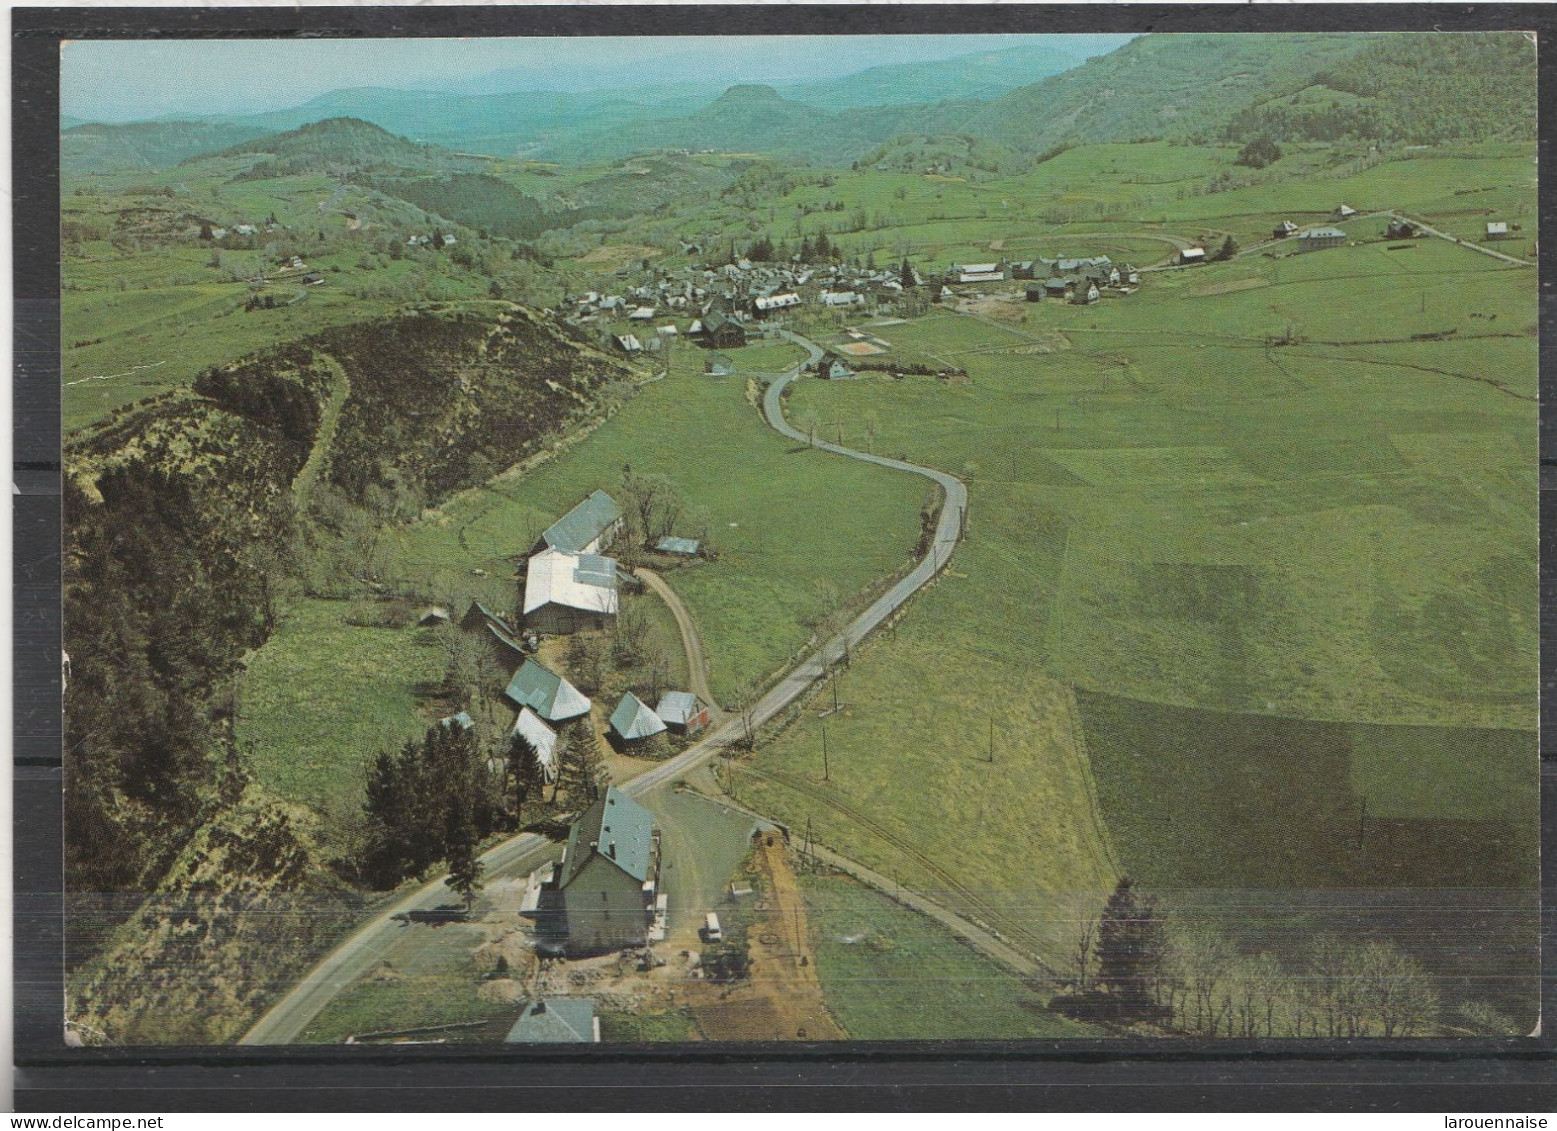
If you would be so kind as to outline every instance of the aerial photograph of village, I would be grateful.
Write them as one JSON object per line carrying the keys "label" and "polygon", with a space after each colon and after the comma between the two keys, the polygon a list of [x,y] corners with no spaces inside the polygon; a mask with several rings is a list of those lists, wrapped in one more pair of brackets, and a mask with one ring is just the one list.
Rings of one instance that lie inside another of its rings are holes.
{"label": "aerial photograph of village", "polygon": [[72,1045],[474,1045],[1526,1036],[1539,1026],[1536,43],[1522,32],[1320,32],[690,37],[67,42],[60,53],[67,1042]]}

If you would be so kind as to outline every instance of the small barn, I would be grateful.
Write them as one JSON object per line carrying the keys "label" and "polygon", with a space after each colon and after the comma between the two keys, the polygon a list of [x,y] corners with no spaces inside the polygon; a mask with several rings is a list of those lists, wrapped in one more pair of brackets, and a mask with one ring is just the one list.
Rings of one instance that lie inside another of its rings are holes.
{"label": "small barn", "polygon": [[722,353],[715,352],[708,357],[705,363],[705,374],[713,376],[729,376],[735,373],[735,365],[732,359]]}
{"label": "small barn", "polygon": [[855,371],[836,353],[829,351],[816,363],[815,372],[818,377],[824,379],[845,379],[856,375]]}
{"label": "small barn", "polygon": [[528,706],[521,708],[512,729],[508,732],[510,739],[515,735],[523,736],[536,751],[547,783],[555,782],[558,772],[560,750],[558,734],[532,710]]}
{"label": "small barn", "polygon": [[440,606],[432,606],[422,610],[418,615],[417,623],[419,627],[436,627],[450,623],[452,618],[447,608]]}
{"label": "small barn", "polygon": [[1332,220],[1338,221],[1347,219],[1352,216],[1356,215],[1356,210],[1344,203],[1340,203],[1332,214]]}
{"label": "small barn", "polygon": [[490,625],[498,627],[510,635],[514,632],[501,616],[478,601],[473,601],[460,621],[461,629],[472,632],[482,632]]}
{"label": "small barn", "polygon": [[576,998],[551,998],[537,1000],[527,1004],[505,1038],[504,1043],[600,1043],[600,1023],[591,1000]]}
{"label": "small barn", "polygon": [[1065,298],[1069,285],[1064,278],[1057,276],[1052,276],[1044,282],[1044,290],[1047,297],[1060,298]]}
{"label": "small barn", "polygon": [[665,734],[667,727],[656,712],[631,692],[626,692],[622,697],[610,718],[610,736],[613,743],[618,749],[630,749],[654,742]]}
{"label": "small barn", "polygon": [[461,630],[480,634],[486,641],[495,661],[506,671],[513,672],[524,660],[526,652],[513,629],[498,615],[474,600],[460,622]]}
{"label": "small barn", "polygon": [[1027,285],[1025,289],[1025,297],[1027,302],[1040,302],[1044,298],[1045,292],[1045,288],[1043,284],[1034,282]]}
{"label": "small barn", "polygon": [[523,615],[527,631],[558,635],[607,627],[619,611],[616,560],[599,554],[571,554],[549,549],[530,558],[526,575]]}
{"label": "small barn", "polygon": [[643,344],[634,334],[617,335],[614,339],[615,345],[624,353],[631,355],[643,352]]}
{"label": "small barn", "polygon": [[800,306],[802,302],[801,296],[794,292],[782,292],[768,296],[756,298],[753,302],[753,308],[760,317]]}
{"label": "small barn", "polygon": [[700,544],[698,540],[674,536],[665,536],[657,542],[655,548],[658,552],[690,557],[696,557],[700,550]]}
{"label": "small barn", "polygon": [[1511,225],[1506,222],[1488,222],[1485,227],[1485,239],[1490,240],[1504,240],[1517,238],[1516,234],[1520,229],[1519,225]]}
{"label": "small barn", "polygon": [[608,548],[621,528],[622,518],[620,509],[612,497],[603,491],[597,489],[544,531],[534,550],[547,548],[571,554],[598,553]]}
{"label": "small barn", "polygon": [[1341,229],[1326,226],[1308,229],[1300,233],[1297,238],[1299,252],[1305,252],[1343,246],[1347,241],[1347,234]]}
{"label": "small barn", "polygon": [[1273,239],[1284,239],[1293,235],[1299,230],[1297,225],[1291,221],[1285,219],[1271,231]]}
{"label": "small barn", "polygon": [[1395,217],[1388,225],[1385,232],[1385,238],[1392,240],[1404,240],[1420,238],[1423,234],[1421,229],[1411,221]]}
{"label": "small barn", "polygon": [[830,307],[843,307],[863,304],[864,298],[856,291],[822,291],[818,299],[822,305]]}
{"label": "small barn", "polygon": [[589,712],[592,705],[591,700],[567,681],[532,658],[527,658],[505,688],[505,694],[518,708],[529,707],[544,721],[555,724],[583,716]]}
{"label": "small barn", "polygon": [[505,631],[493,623],[485,626],[485,634],[491,654],[502,670],[508,672],[514,671],[524,660],[529,651],[515,634]]}
{"label": "small barn", "polygon": [[692,734],[706,727],[710,721],[709,708],[692,692],[673,691],[664,693],[654,711],[672,732],[683,734]]}
{"label": "small barn", "polygon": [[458,728],[461,732],[471,730],[475,725],[474,721],[468,712],[463,711],[440,719],[439,723],[444,729]]}
{"label": "small barn", "polygon": [[1088,305],[1099,301],[1100,295],[1099,289],[1095,283],[1088,281],[1084,287],[1078,283],[1071,295],[1070,302],[1077,305]]}
{"label": "small barn", "polygon": [[954,280],[959,284],[990,283],[1005,282],[1009,277],[1007,270],[1002,263],[985,263],[959,266],[955,270]]}
{"label": "small barn", "polygon": [[747,343],[746,330],[742,325],[725,315],[716,311],[708,313],[702,320],[701,344],[708,348],[724,350],[744,347]]}
{"label": "small barn", "polygon": [[1181,265],[1201,264],[1207,261],[1207,256],[1205,248],[1200,246],[1193,246],[1179,250],[1178,260]]}

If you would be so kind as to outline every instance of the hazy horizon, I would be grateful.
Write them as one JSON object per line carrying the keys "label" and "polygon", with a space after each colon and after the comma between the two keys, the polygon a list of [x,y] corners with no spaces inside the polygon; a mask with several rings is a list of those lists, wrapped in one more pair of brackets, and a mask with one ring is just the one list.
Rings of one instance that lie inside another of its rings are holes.
{"label": "hazy horizon", "polygon": [[1023,46],[1047,46],[1082,59],[1116,49],[1134,35],[985,34],[975,35],[777,36],[720,36],[717,53],[710,57],[708,36],[463,39],[78,41],[61,45],[61,116],[75,119],[118,123],[185,114],[192,116],[258,114],[295,107],[334,90],[369,87],[454,93],[487,93],[480,80],[491,79],[493,89],[572,92],[667,84],[758,82],[780,85],[837,77],[885,64],[933,61]]}

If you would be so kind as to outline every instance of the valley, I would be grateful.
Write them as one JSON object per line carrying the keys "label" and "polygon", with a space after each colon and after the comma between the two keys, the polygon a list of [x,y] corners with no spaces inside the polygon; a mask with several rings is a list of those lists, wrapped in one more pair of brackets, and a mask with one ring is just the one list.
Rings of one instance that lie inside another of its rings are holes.
{"label": "valley", "polygon": [[[73,879],[72,1020],[107,1043],[502,1040],[524,1002],[590,996],[606,1040],[720,1040],[765,1022],[764,970],[800,995],[799,1027],[858,1039],[1521,1034],[1535,1025],[1539,917],[1536,538],[1537,274],[1533,73],[1518,36],[1485,35],[1437,49],[1386,36],[1143,36],[1085,63],[1035,49],[938,64],[916,88],[894,64],[828,83],[553,98],[348,91],[270,118],[67,129],[63,197],[70,818]],[[634,878],[670,901],[660,935],[608,959],[549,951],[540,900],[566,897],[559,843],[616,796],[652,814],[654,873]],[[1121,897],[1161,912],[1161,966],[1125,978],[1098,939]],[[522,678],[538,669],[586,701],[572,718],[534,700],[556,752],[514,739]],[[540,591],[547,553],[612,579],[605,620]],[[1338,1001],[1329,989],[1351,977],[1420,988],[1409,1008]],[[708,727],[673,725],[666,694],[697,689]],[[601,493],[613,509],[588,539],[563,536]],[[1208,67],[1224,78],[1215,100],[1186,93]],[[138,566],[163,541],[182,547],[148,577]],[[719,978],[741,1007],[710,1006]]]}

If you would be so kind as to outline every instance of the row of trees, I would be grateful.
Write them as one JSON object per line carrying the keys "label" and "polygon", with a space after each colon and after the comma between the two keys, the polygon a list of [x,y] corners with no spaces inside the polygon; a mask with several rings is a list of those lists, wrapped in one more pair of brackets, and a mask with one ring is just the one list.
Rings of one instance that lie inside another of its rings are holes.
{"label": "row of trees", "polygon": [[1269,952],[1246,953],[1213,928],[1192,922],[1172,923],[1158,900],[1122,878],[1097,919],[1083,922],[1072,959],[1078,993],[1055,1003],[1079,1016],[1121,1023],[1143,1023],[1204,1037],[1397,1037],[1430,1032],[1438,1021],[1440,1001],[1427,970],[1397,946],[1384,941],[1351,942],[1329,934],[1316,934],[1297,963],[1286,964]]}
{"label": "row of trees", "polygon": [[[797,250],[800,260],[806,263],[827,262],[841,258],[841,249],[830,239],[825,231],[819,231],[814,237],[802,236]],[[776,243],[764,233],[747,246],[745,257],[753,262],[787,262],[790,256],[789,248],[782,239]]]}
{"label": "row of trees", "polygon": [[430,727],[422,739],[407,741],[398,752],[382,751],[368,771],[366,797],[367,837],[362,866],[365,881],[384,890],[440,861],[448,861],[451,887],[469,899],[479,885],[480,867],[475,855],[479,841],[497,829],[505,816],[498,775],[491,773],[474,729],[441,724]]}

